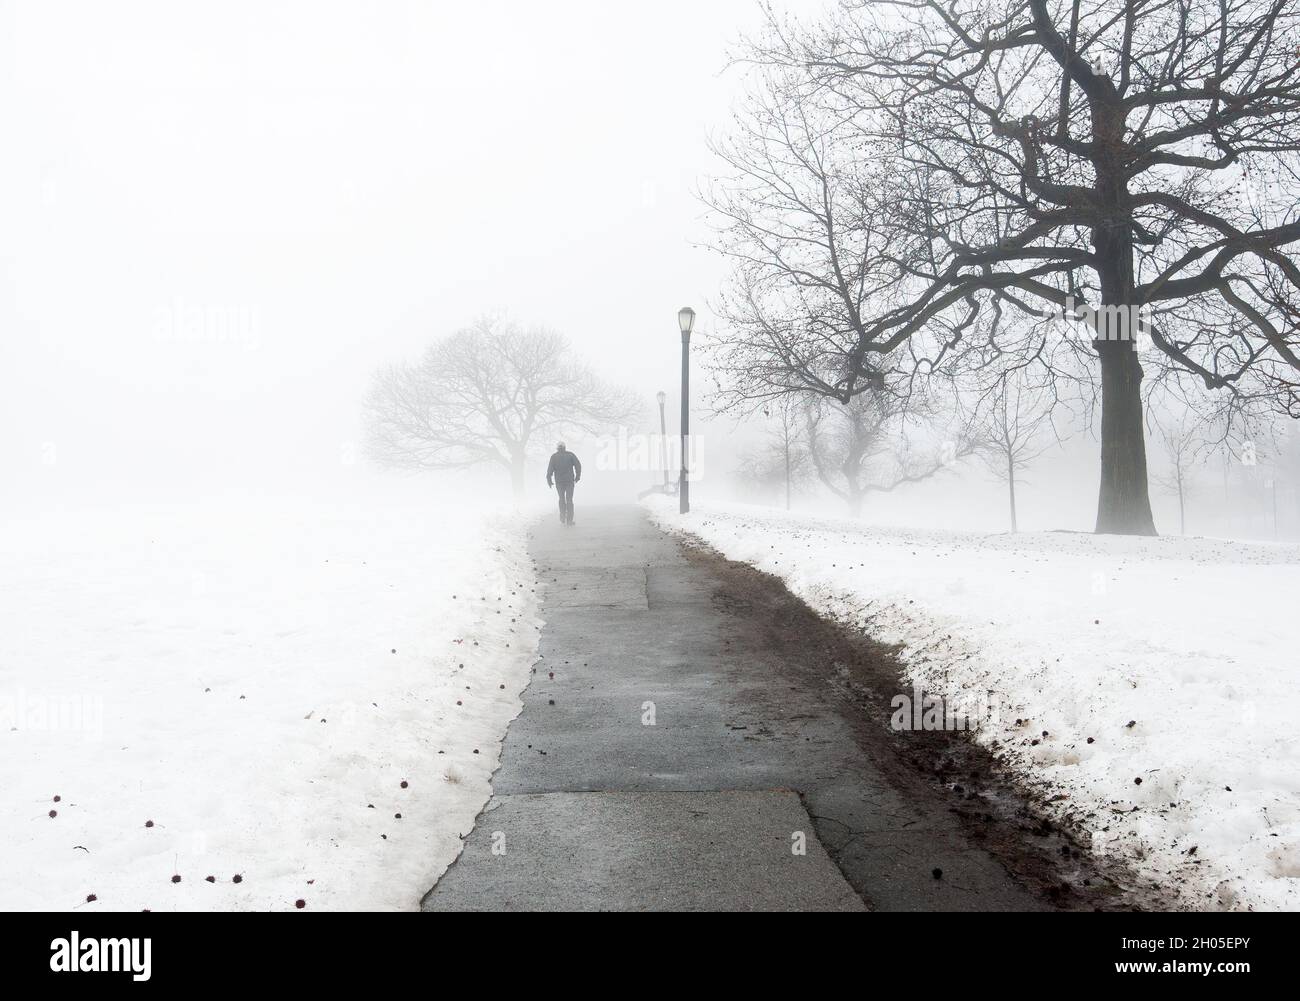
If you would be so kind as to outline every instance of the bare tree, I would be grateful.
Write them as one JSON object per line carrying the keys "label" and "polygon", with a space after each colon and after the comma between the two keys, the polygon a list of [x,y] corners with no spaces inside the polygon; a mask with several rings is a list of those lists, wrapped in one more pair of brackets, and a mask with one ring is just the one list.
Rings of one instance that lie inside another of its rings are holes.
{"label": "bare tree", "polygon": [[1294,421],[1276,422],[1255,427],[1253,435],[1239,444],[1236,455],[1244,475],[1245,497],[1238,507],[1245,507],[1247,520],[1252,524],[1260,520],[1270,523],[1273,537],[1278,539],[1281,534],[1281,505],[1288,491],[1292,492],[1298,513],[1300,513],[1300,434]]}
{"label": "bare tree", "polygon": [[[821,347],[843,357],[830,388],[842,399],[881,380],[880,361],[919,338],[909,356],[924,364],[957,349],[976,318],[995,304],[1033,316],[1068,315],[1086,326],[1078,351],[1101,383],[1099,533],[1152,534],[1142,400],[1143,364],[1134,349],[1134,327],[1149,337],[1161,364],[1193,375],[1208,389],[1247,396],[1265,394],[1285,411],[1297,410],[1300,333],[1295,320],[1300,271],[1292,257],[1300,232],[1294,184],[1300,140],[1300,8],[1291,0],[1000,0],[966,5],[947,0],[841,0],[840,14],[808,29],[770,17],[770,31],[745,53],[813,127],[808,132],[841,157],[745,157],[730,216],[758,234],[740,268],[742,304],[771,258],[797,243],[774,224],[789,216],[811,218],[828,234],[847,223],[866,250],[866,268],[853,259],[844,282],[834,268],[803,267],[787,254],[785,272],[823,296],[866,288],[837,313],[833,331],[795,316],[752,327],[750,343],[769,346],[778,369],[798,367]],[[787,176],[817,177],[821,163],[868,161],[880,183],[858,219],[827,212],[813,184],[791,188]],[[809,244],[821,264],[847,242],[818,236]],[[779,154],[786,134],[758,133]],[[765,102],[759,120],[779,124],[794,113],[774,119]]]}
{"label": "bare tree", "polygon": [[810,101],[799,100],[794,75],[775,71],[762,79],[733,135],[713,147],[725,171],[704,194],[717,230],[715,246],[733,265],[730,277],[713,310],[722,322],[705,349],[719,384],[721,408],[747,410],[774,397],[815,395],[845,403],[860,392],[905,380],[912,372],[909,358],[876,359],[868,379],[853,360],[870,312],[895,297],[896,272],[886,259],[887,167],[857,156],[842,120]]}
{"label": "bare tree", "polygon": [[[932,476],[957,457],[958,445],[950,443],[950,455],[919,454],[905,428],[922,435],[931,406],[926,378],[942,369],[946,346],[935,341],[933,354],[921,358],[921,336],[896,355],[863,359],[857,352],[867,316],[898,295],[897,270],[887,260],[890,176],[886,167],[857,156],[841,119],[810,102],[790,98],[791,74],[775,72],[764,78],[734,136],[713,148],[728,170],[705,194],[717,228],[716,246],[734,266],[714,311],[723,321],[706,346],[722,410],[801,413],[807,460],[823,484],[858,516],[869,493],[888,490]],[[786,422],[787,438],[796,433]]]}
{"label": "bare tree", "polygon": [[516,499],[523,494],[526,459],[539,448],[548,449],[556,437],[577,432],[595,433],[633,419],[640,407],[631,395],[600,380],[575,357],[565,337],[545,329],[524,330],[500,317],[485,317],[470,327],[432,344],[416,364],[396,364],[377,373],[365,405],[369,455],[383,466],[417,469],[460,469],[482,464],[497,465],[509,471]]}
{"label": "bare tree", "polygon": [[776,422],[765,430],[765,439],[760,446],[742,456],[739,473],[742,479],[750,485],[763,491],[776,488],[784,491],[785,510],[791,510],[795,485],[810,467],[810,456],[804,434],[802,411],[803,406],[795,396],[785,396],[774,403],[764,406],[762,415]]}
{"label": "bare tree", "polygon": [[1186,535],[1186,503],[1194,489],[1196,480],[1195,471],[1201,460],[1205,447],[1200,424],[1195,417],[1184,412],[1180,416],[1156,422],[1157,437],[1167,461],[1167,470],[1154,477],[1158,485],[1177,496],[1180,520],[1180,535]]}
{"label": "bare tree", "polygon": [[933,426],[917,422],[912,402],[877,392],[858,393],[845,404],[814,395],[805,406],[805,424],[809,458],[819,479],[831,493],[845,501],[851,515],[858,518],[869,494],[892,491],[901,486],[930,479],[973,451],[974,443],[966,434],[946,438],[936,433]]}
{"label": "bare tree", "polygon": [[1279,434],[1279,443],[1277,451],[1277,465],[1280,478],[1290,492],[1293,504],[1293,514],[1297,528],[1300,529],[1300,427],[1292,423]]}
{"label": "bare tree", "polygon": [[1035,380],[1026,368],[1015,367],[1001,371],[978,407],[974,428],[974,438],[980,458],[995,476],[1007,483],[1011,531],[1018,532],[1016,487],[1024,470],[1053,444],[1061,441],[1054,422],[1058,399],[1051,381]]}

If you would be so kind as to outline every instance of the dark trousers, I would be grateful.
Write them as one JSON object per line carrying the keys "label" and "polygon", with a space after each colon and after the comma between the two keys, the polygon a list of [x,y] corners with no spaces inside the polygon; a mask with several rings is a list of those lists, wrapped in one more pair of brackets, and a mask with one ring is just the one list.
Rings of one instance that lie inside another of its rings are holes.
{"label": "dark trousers", "polygon": [[574,484],[556,480],[556,487],[558,498],[560,519],[563,524],[572,524],[574,517],[574,509],[573,500]]}

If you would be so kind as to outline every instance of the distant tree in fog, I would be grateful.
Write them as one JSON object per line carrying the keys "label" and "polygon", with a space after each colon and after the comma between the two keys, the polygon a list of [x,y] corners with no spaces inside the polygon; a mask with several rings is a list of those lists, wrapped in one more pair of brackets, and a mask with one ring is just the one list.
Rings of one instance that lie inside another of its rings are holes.
{"label": "distant tree in fog", "polygon": [[1007,483],[1011,532],[1018,531],[1016,488],[1029,464],[1059,440],[1054,422],[1058,400],[1053,382],[1032,376],[1026,367],[1004,369],[992,383],[979,402],[974,428],[976,450],[983,462],[996,477]]}
{"label": "distant tree in fog", "polygon": [[[1223,499],[1217,504],[1228,524],[1235,530],[1258,531],[1258,522],[1273,519],[1275,500],[1270,471],[1277,471],[1285,448],[1287,430],[1296,423],[1234,398],[1207,397],[1203,388],[1186,380],[1170,381],[1165,372],[1153,386],[1147,402],[1149,436],[1154,454],[1164,458],[1163,470],[1151,473],[1153,486],[1179,498],[1181,531],[1185,532],[1186,511],[1193,494],[1203,487],[1205,468],[1217,456]],[[1280,478],[1286,486],[1291,480],[1285,473]]]}
{"label": "distant tree in fog", "polygon": [[1243,440],[1237,447],[1237,456],[1243,471],[1244,498],[1239,496],[1239,503],[1249,524],[1269,523],[1274,538],[1280,538],[1282,511],[1288,493],[1292,494],[1300,515],[1300,439],[1294,422],[1289,420],[1256,427],[1254,437]]}
{"label": "distant tree in fog", "polygon": [[763,444],[741,456],[739,475],[746,484],[764,493],[783,491],[786,511],[792,507],[792,494],[810,467],[810,457],[805,438],[800,404],[795,397],[786,396],[763,408],[763,416],[775,419],[775,425],[767,429]]}
{"label": "distant tree in fog", "polygon": [[1180,535],[1186,535],[1186,504],[1196,485],[1196,468],[1200,463],[1206,446],[1200,425],[1192,415],[1185,413],[1178,417],[1156,420],[1156,436],[1167,463],[1167,469],[1153,477],[1159,487],[1177,496],[1180,520]]}
{"label": "distant tree in fog", "polygon": [[1293,504],[1293,513],[1296,518],[1296,524],[1300,527],[1300,428],[1293,422],[1285,427],[1278,450],[1278,469],[1281,481],[1290,493]]}
{"label": "distant tree in fog", "polygon": [[805,429],[809,458],[815,473],[828,490],[845,501],[852,516],[859,517],[868,494],[891,491],[903,485],[928,480],[974,450],[974,443],[967,433],[950,433],[946,439],[936,431],[936,422],[917,420],[915,414],[921,409],[917,401],[892,396],[880,391],[855,395],[846,404],[814,396],[805,408]]}
{"label": "distant tree in fog", "polygon": [[556,438],[580,432],[593,433],[632,420],[641,408],[632,394],[604,382],[575,356],[565,336],[545,329],[524,330],[500,317],[484,317],[470,327],[433,343],[416,364],[395,364],[377,372],[365,405],[368,455],[381,465],[396,468],[446,470],[496,464],[509,472],[516,500],[523,494],[527,457],[550,450]]}

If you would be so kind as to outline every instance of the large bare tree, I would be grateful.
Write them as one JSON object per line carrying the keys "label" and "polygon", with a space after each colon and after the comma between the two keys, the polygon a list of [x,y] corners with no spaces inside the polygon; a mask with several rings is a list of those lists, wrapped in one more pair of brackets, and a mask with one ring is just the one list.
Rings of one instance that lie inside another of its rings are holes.
{"label": "large bare tree", "polygon": [[383,466],[420,469],[460,469],[482,464],[497,465],[509,472],[516,499],[523,493],[526,460],[540,449],[549,449],[556,436],[611,430],[635,417],[640,406],[632,395],[601,380],[575,356],[567,340],[556,332],[543,329],[524,330],[502,317],[484,317],[469,327],[432,344],[416,364],[395,364],[377,372],[365,405],[369,455]]}
{"label": "large bare tree", "polygon": [[[719,206],[742,240],[727,247],[741,263],[734,303],[769,322],[752,323],[732,360],[797,373],[819,349],[844,361],[815,375],[843,400],[881,382],[883,358],[908,356],[924,367],[962,348],[978,319],[994,306],[1036,317],[1065,314],[1087,326],[1078,351],[1101,386],[1100,479],[1096,531],[1152,535],[1142,400],[1143,364],[1133,346],[1135,329],[1149,337],[1160,365],[1193,375],[1209,390],[1270,399],[1282,412],[1300,413],[1300,331],[1296,325],[1300,272],[1292,256],[1300,236],[1296,189],[1300,118],[1300,5],[1282,0],[842,0],[838,14],[811,26],[790,25],[772,14],[769,31],[744,54],[763,69],[757,116],[742,120],[740,155]],[[839,306],[828,330],[819,311],[753,309],[776,260],[786,279]]]}

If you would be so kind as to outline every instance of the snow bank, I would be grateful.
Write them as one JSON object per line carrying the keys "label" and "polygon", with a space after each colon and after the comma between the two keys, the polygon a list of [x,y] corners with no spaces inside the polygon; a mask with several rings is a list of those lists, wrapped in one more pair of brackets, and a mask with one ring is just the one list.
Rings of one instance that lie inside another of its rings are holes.
{"label": "snow bank", "polygon": [[651,504],[652,515],[665,528],[693,533],[728,556],[782,577],[793,592],[823,613],[864,628],[878,640],[897,645],[914,685],[966,705],[987,706],[977,739],[994,749],[1037,791],[1047,810],[1092,832],[1095,851],[1116,853],[1191,908],[1296,909],[1300,902],[1300,746],[1294,720],[1300,705],[1300,547],[1195,539],[1131,539],[1068,533],[1005,535],[887,530],[844,520],[807,518],[756,508],[699,505],[684,519],[663,502]]}
{"label": "snow bank", "polygon": [[0,849],[0,909],[286,909],[412,909],[457,853],[486,797],[506,725],[519,711],[538,633],[533,573],[519,516],[464,514],[410,507],[284,508],[273,514],[262,507],[239,515],[218,507],[7,521],[0,529]]}

